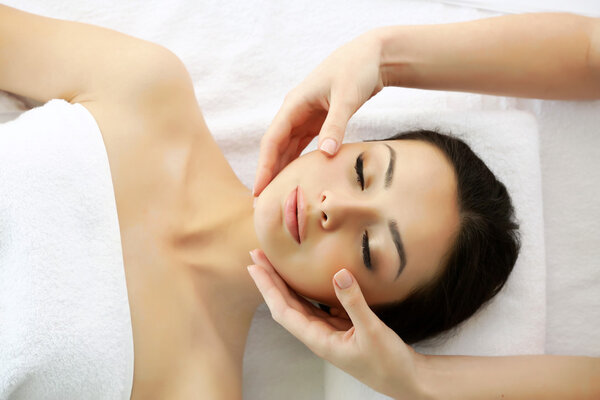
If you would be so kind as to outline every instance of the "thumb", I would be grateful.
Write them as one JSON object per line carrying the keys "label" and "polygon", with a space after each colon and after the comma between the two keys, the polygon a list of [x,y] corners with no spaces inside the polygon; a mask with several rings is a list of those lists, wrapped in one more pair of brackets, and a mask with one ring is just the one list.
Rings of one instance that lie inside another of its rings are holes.
{"label": "thumb", "polygon": [[334,286],[337,297],[349,316],[355,328],[359,331],[365,329],[367,325],[370,325],[374,318],[377,318],[368,305],[357,282],[348,270],[343,269],[334,274]]}
{"label": "thumb", "polygon": [[331,156],[335,155],[339,149],[344,137],[347,124],[349,120],[356,110],[355,108],[345,101],[333,98],[325,120],[319,134],[319,149]]}

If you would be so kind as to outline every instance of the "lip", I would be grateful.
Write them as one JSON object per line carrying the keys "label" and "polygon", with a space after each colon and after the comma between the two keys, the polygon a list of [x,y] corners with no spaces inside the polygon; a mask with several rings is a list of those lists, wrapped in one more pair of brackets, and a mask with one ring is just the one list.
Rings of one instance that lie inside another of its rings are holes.
{"label": "lip", "polygon": [[298,187],[295,187],[290,193],[287,197],[284,206],[284,217],[285,225],[288,231],[297,243],[300,244],[300,238],[298,222],[297,211],[297,199]]}
{"label": "lip", "polygon": [[299,185],[297,188],[297,217],[299,237],[300,243],[304,240],[305,236],[307,218],[306,215],[306,210],[304,194],[301,187]]}

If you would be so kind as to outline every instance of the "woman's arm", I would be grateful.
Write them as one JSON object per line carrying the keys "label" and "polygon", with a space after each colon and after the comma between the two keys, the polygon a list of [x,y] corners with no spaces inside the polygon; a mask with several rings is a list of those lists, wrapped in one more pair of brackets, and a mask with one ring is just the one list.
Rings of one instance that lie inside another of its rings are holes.
{"label": "woman's arm", "polygon": [[433,356],[421,355],[417,364],[422,384],[431,399],[463,400],[476,399],[570,400],[591,400],[600,399],[600,358],[550,355],[532,355],[497,357],[447,356]]}
{"label": "woman's arm", "polygon": [[520,97],[531,97],[547,99],[592,99],[600,97],[600,19],[564,13],[542,13],[513,15],[483,19],[461,23],[430,25],[384,27],[373,31],[382,43],[381,70],[384,85],[431,89],[473,92]]}
{"label": "woman's arm", "polygon": [[550,99],[600,99],[600,19],[564,13],[537,13],[495,17],[466,22],[435,25],[395,26],[374,29],[345,44],[330,55],[299,85],[290,92],[262,139],[254,190],[256,197],[280,170],[297,157],[318,133],[319,148],[328,155],[335,155],[342,142],[349,119],[362,105],[386,86],[400,86],[416,88],[472,92],[511,96]]}
{"label": "woman's arm", "polygon": [[108,29],[92,25],[43,17],[0,5],[0,89],[44,102],[54,98],[61,98],[73,103],[78,102],[83,104],[92,112],[106,138],[139,132],[145,136],[153,131],[161,132],[183,129],[181,121],[187,121],[190,127],[194,119],[197,125],[203,124],[194,94],[192,82],[184,65],[173,53],[161,46]]}
{"label": "woman's arm", "polygon": [[167,50],[157,45],[107,29],[86,24],[43,17],[5,6],[0,6],[0,89],[42,101],[58,98],[71,100],[83,94],[96,93],[119,93],[123,91],[123,77],[130,79],[132,85],[140,85],[155,78],[159,73],[172,66],[174,56]]}

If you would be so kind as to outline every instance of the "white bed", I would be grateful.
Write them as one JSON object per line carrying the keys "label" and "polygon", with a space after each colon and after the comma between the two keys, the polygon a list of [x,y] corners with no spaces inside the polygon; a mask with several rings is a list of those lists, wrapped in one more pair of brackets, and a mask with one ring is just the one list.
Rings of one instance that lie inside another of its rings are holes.
{"label": "white bed", "polygon": [[[466,323],[455,336],[444,343],[419,346],[420,351],[447,354],[502,354],[546,353],[600,356],[600,180],[598,150],[600,146],[600,102],[554,101],[529,100],[471,94],[388,88],[371,100],[351,121],[347,138],[353,140],[374,136],[383,137],[400,130],[417,127],[442,129],[465,137],[506,183],[512,193],[524,234],[523,250],[508,286],[491,305]],[[492,2],[473,2],[478,8],[431,1],[337,0],[322,2],[299,0],[292,2],[264,1],[111,1],[97,2],[25,0],[8,0],[5,4],[42,15],[92,23],[162,44],[177,54],[189,68],[200,105],[209,127],[242,181],[250,187],[253,181],[260,138],[279,107],[285,94],[335,48],[370,28],[384,25],[456,22],[500,15],[503,9],[485,10]],[[244,397],[248,399],[378,399],[379,395],[319,359],[272,321],[267,310],[263,306],[256,315],[250,334],[244,367]],[[7,121],[27,106],[10,96],[0,97],[0,118]],[[583,7],[587,15],[600,15],[591,2],[573,2]],[[529,12],[537,10],[535,2],[527,2]]]}

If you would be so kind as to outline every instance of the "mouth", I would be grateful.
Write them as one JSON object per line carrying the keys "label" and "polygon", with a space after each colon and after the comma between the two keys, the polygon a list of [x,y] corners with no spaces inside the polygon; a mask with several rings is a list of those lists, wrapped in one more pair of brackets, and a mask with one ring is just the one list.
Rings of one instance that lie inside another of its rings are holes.
{"label": "mouth", "polygon": [[297,218],[299,235],[299,239],[300,243],[304,240],[305,236],[306,222],[307,222],[306,217],[306,211],[304,195],[302,189],[299,185],[297,188]]}
{"label": "mouth", "polygon": [[291,191],[284,204],[284,217],[285,225],[288,231],[297,243],[300,244],[305,228],[304,196],[300,187],[298,186]]}

